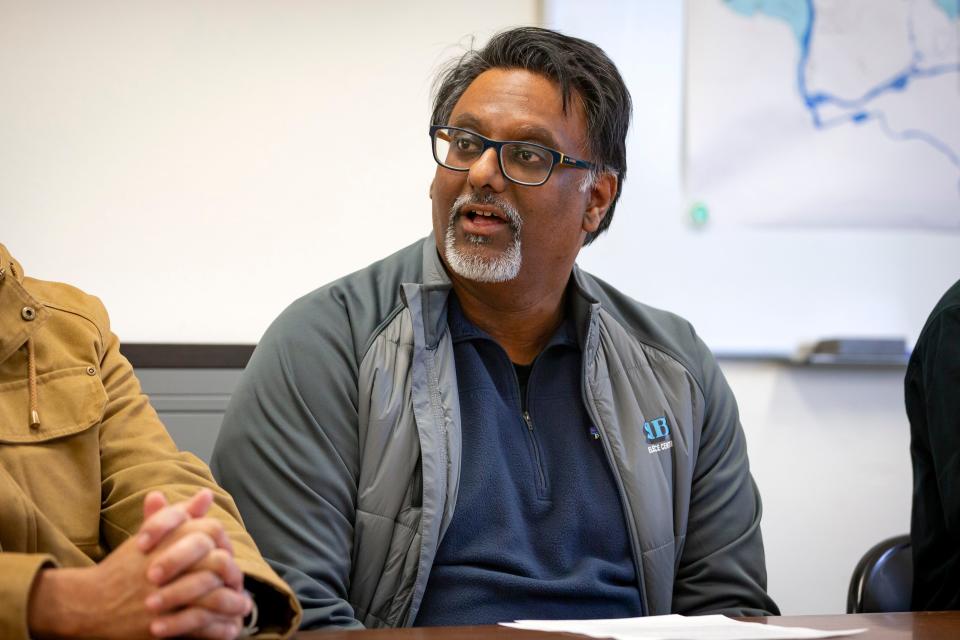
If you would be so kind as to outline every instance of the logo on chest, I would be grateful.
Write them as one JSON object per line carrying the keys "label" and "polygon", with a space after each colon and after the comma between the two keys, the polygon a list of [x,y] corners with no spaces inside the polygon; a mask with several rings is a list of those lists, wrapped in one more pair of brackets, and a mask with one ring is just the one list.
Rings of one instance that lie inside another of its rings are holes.
{"label": "logo on chest", "polygon": [[665,451],[672,448],[673,444],[670,436],[671,430],[668,424],[665,415],[643,423],[643,428],[648,447],[648,451],[650,454]]}

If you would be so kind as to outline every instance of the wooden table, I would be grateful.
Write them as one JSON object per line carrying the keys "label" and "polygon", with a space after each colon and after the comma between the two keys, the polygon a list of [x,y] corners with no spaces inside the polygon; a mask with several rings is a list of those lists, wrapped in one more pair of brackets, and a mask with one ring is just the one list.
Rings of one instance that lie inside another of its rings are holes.
{"label": "wooden table", "polygon": [[[960,612],[931,612],[927,613],[905,613],[793,616],[740,618],[745,621],[775,624],[785,626],[801,626],[821,629],[868,628],[866,633],[850,637],[854,640],[960,640]],[[389,638],[400,640],[519,640],[556,639],[559,635],[539,632],[518,630],[497,626],[474,626],[470,627],[443,627],[354,631],[323,631],[301,632],[294,637],[298,640],[385,640]]]}

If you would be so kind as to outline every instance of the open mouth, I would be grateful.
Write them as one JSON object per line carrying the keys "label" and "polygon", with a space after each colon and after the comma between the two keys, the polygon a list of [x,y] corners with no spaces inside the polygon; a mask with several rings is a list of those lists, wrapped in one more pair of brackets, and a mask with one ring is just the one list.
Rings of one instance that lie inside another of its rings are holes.
{"label": "open mouth", "polygon": [[[503,242],[508,241],[511,236],[518,241],[523,219],[510,203],[495,197],[479,194],[466,194],[458,197],[451,208],[449,229],[456,229],[461,233],[466,234],[470,240],[476,244],[481,244],[503,235]],[[478,242],[482,238],[486,238],[485,242]]]}
{"label": "open mouth", "polygon": [[467,205],[461,211],[461,215],[465,216],[470,222],[478,224],[503,224],[509,222],[507,216],[500,211],[493,207],[471,205]]}

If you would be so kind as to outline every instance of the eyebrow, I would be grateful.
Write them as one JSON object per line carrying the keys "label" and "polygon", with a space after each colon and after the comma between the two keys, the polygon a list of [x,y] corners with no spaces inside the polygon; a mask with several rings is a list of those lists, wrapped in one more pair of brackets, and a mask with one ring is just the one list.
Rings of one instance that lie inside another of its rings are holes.
{"label": "eyebrow", "polygon": [[[515,130],[514,136],[511,136],[510,140],[533,142],[555,149],[558,145],[557,141],[549,130],[540,125],[522,125]],[[474,130],[483,135],[483,127],[479,119],[471,113],[462,113],[451,121],[450,126],[454,126]]]}
{"label": "eyebrow", "polygon": [[556,149],[558,145],[557,141],[549,130],[543,127],[536,125],[523,125],[517,130],[521,140],[528,141],[537,142],[546,146]]}

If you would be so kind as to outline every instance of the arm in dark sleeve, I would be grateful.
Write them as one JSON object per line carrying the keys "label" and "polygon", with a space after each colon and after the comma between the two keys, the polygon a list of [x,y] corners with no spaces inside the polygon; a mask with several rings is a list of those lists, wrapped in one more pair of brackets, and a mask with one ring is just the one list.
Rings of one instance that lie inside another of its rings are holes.
{"label": "arm in dark sleeve", "polygon": [[960,541],[960,307],[949,307],[942,312],[928,329],[922,367],[924,402],[931,455],[944,512],[943,516],[948,530],[953,539]]}
{"label": "arm in dark sleeve", "polygon": [[362,627],[348,601],[358,473],[357,404],[357,371],[349,323],[339,304],[328,297],[319,309],[315,302],[298,301],[275,321],[256,349],[227,410],[212,459],[212,468],[219,482],[234,496],[246,525],[270,565],[291,585],[305,611],[301,628]]}
{"label": "arm in dark sleeve", "polygon": [[780,613],[766,591],[766,574],[763,544],[760,530],[761,508],[760,496],[749,470],[746,444],[734,396],[713,357],[697,338],[702,357],[705,404],[702,432],[692,484],[687,535],[676,578],[673,599],[673,611],[683,614],[722,613],[732,615],[774,615]]}

